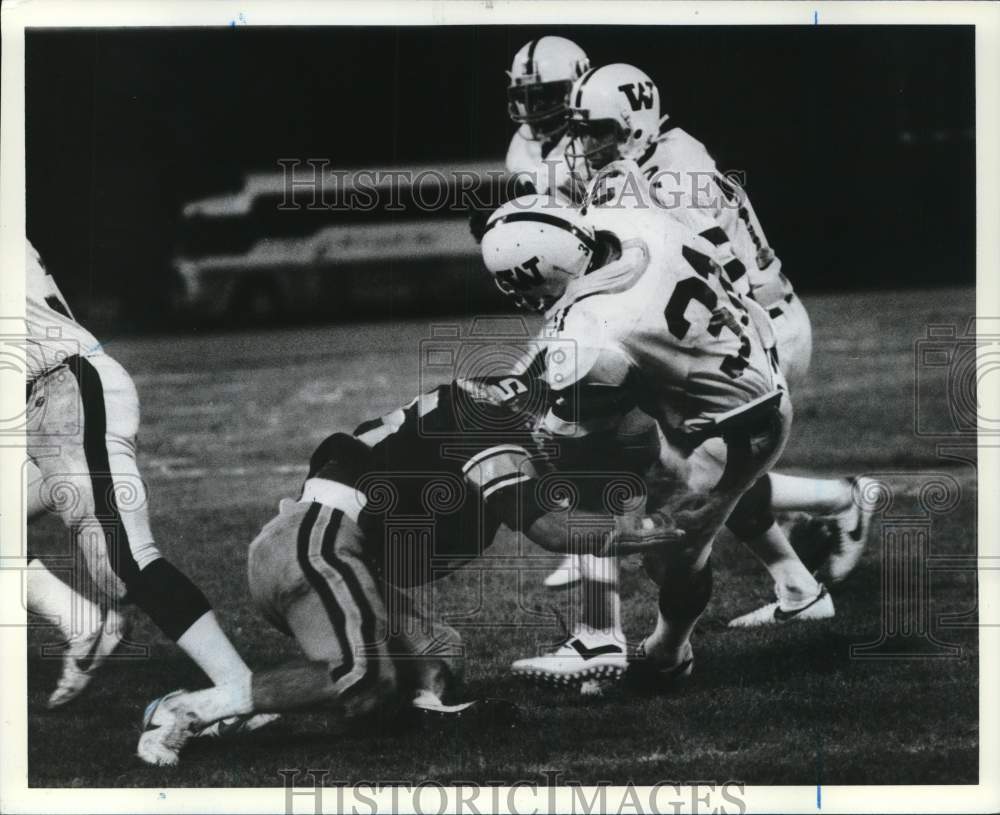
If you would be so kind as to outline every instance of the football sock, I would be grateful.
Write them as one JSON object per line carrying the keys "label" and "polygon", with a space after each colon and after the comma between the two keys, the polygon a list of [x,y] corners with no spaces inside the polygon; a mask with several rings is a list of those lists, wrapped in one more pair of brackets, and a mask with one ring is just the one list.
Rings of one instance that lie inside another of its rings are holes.
{"label": "football sock", "polygon": [[818,515],[829,515],[841,512],[849,508],[853,499],[853,489],[850,479],[820,479],[799,477],[774,473],[770,474],[771,484],[771,508],[776,511],[798,511]]}
{"label": "football sock", "polygon": [[207,600],[201,592],[187,577],[164,558],[159,558],[144,568],[128,586],[129,597],[150,616],[153,622],[185,652],[208,676],[215,685],[224,684],[246,676],[251,672],[222,630]]}
{"label": "football sock", "polygon": [[579,558],[581,574],[582,608],[582,620],[583,624],[597,631],[608,634],[624,646],[625,640],[621,623],[620,598],[618,583],[618,558],[601,558],[591,555],[584,555]]}
{"label": "football sock", "polygon": [[222,630],[213,611],[209,610],[205,613],[177,639],[177,644],[208,676],[214,684],[219,685],[243,680],[252,673]]}
{"label": "football sock", "polygon": [[42,616],[58,627],[67,642],[78,636],[92,633],[103,624],[103,615],[100,607],[75,591],[49,571],[41,561],[35,558],[30,560],[26,572],[26,599],[29,612]]}
{"label": "football sock", "polygon": [[766,568],[774,581],[776,594],[780,600],[793,603],[816,595],[820,588],[815,579],[798,557],[778,523],[773,523],[768,530],[761,535],[744,542]]}
{"label": "football sock", "polygon": [[204,615],[211,610],[208,601],[196,586],[181,572],[164,558],[160,557],[127,578],[128,599],[138,605],[169,638],[176,642]]}
{"label": "football sock", "polygon": [[193,712],[202,728],[218,720],[253,712],[252,677],[249,673],[244,677],[235,681],[192,693],[186,694],[184,701],[187,709]]}
{"label": "football sock", "polygon": [[712,568],[710,558],[701,569],[693,574],[674,568],[668,568],[659,592],[659,612],[656,627],[653,632],[644,642],[647,655],[666,664],[677,664],[688,655],[690,637],[711,596],[712,586]]}

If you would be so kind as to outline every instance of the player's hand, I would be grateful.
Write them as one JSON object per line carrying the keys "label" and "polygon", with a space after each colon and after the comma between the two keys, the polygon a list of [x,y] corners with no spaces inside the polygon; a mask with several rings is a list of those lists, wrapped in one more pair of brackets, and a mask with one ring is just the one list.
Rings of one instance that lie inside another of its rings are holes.
{"label": "player's hand", "polygon": [[682,540],[685,535],[684,530],[676,526],[673,520],[658,512],[643,516],[630,515],[624,516],[616,516],[615,521],[616,529],[608,538],[602,556],[619,556],[656,549]]}

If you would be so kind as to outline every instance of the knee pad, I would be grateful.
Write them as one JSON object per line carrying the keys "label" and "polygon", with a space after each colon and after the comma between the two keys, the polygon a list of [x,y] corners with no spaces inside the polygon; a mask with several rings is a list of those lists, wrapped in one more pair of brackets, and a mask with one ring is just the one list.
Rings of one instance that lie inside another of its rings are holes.
{"label": "knee pad", "polygon": [[748,541],[757,538],[769,529],[775,521],[771,508],[771,485],[770,476],[766,474],[755,482],[751,488],[742,496],[728,518],[726,525],[741,541]]}
{"label": "knee pad", "polygon": [[659,610],[665,619],[688,619],[698,617],[707,606],[711,596],[713,581],[711,559],[709,558],[701,569],[693,574],[682,570],[668,570],[660,586],[659,601]]}
{"label": "knee pad", "polygon": [[344,433],[336,433],[326,438],[311,455],[308,478],[318,477],[337,482],[353,487],[357,482],[370,469],[371,449],[357,438]]}

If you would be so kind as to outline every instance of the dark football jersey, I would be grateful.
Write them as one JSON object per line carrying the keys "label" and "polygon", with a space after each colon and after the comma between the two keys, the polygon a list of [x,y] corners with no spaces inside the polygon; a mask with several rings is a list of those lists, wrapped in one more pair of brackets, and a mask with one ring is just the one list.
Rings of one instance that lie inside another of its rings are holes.
{"label": "dark football jersey", "polygon": [[481,554],[490,544],[501,522],[523,529],[541,513],[534,496],[538,475],[530,428],[525,420],[505,403],[502,390],[484,383],[454,382],[421,395],[402,408],[358,426],[353,435],[370,451],[353,486],[364,494],[367,503],[358,520],[364,532],[370,560],[389,582],[401,586],[417,585],[434,580]]}

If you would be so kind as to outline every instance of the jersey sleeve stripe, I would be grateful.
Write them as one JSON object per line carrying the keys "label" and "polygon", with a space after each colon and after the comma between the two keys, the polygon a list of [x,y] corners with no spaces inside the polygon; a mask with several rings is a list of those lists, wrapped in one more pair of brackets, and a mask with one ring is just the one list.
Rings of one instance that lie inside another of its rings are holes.
{"label": "jersey sleeve stripe", "polygon": [[528,458],[528,453],[524,448],[516,445],[502,445],[484,450],[470,458],[462,467],[463,474],[467,476],[473,468],[478,466],[482,467],[486,461],[502,456],[506,456],[523,460]]}
{"label": "jersey sleeve stripe", "polygon": [[483,500],[487,499],[498,491],[532,479],[532,474],[525,472],[519,472],[498,477],[486,483],[483,487],[481,493]]}

